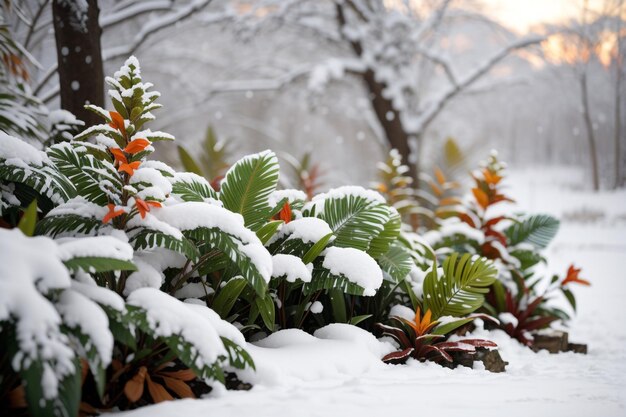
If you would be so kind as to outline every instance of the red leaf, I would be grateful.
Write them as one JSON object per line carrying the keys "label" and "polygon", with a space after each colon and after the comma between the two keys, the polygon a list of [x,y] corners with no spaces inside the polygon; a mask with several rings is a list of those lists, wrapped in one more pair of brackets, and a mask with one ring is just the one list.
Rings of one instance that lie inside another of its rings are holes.
{"label": "red leaf", "polygon": [[399,363],[403,361],[410,356],[414,349],[411,347],[405,349],[401,351],[392,352],[386,355],[382,358],[383,362],[388,363]]}

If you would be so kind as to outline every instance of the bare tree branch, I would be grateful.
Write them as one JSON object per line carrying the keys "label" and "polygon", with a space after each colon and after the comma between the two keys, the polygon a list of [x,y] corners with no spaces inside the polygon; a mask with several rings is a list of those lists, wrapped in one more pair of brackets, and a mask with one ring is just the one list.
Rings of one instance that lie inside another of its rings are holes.
{"label": "bare tree branch", "polygon": [[130,55],[134,53],[150,36],[187,18],[196,12],[204,8],[210,4],[213,0],[195,0],[187,5],[171,13],[150,21],[144,25],[141,29],[135,36],[132,42],[128,45],[121,46],[103,51],[103,60],[107,61],[113,59]]}
{"label": "bare tree branch", "polygon": [[152,1],[147,1],[137,4],[130,5],[126,8],[108,15],[103,16],[100,20],[100,25],[103,30],[149,12],[170,10],[173,4],[172,0],[156,0]]}
{"label": "bare tree branch", "polygon": [[523,39],[513,43],[504,48],[478,67],[462,80],[437,99],[434,102],[429,108],[424,111],[413,125],[410,130],[415,133],[421,133],[425,130],[447,105],[447,103],[465,89],[470,86],[488,72],[496,65],[514,51],[528,47],[540,43],[546,38],[542,36]]}

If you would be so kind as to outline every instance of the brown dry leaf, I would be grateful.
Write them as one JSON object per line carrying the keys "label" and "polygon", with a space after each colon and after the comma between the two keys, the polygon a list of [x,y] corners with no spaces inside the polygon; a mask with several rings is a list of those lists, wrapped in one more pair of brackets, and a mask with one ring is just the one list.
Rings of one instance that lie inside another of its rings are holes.
{"label": "brown dry leaf", "polygon": [[27,407],[27,403],[25,397],[25,392],[24,387],[21,385],[9,392],[8,396],[9,408],[23,408]]}
{"label": "brown dry leaf", "polygon": [[144,389],[144,382],[146,378],[147,374],[147,368],[143,365],[136,374],[126,383],[124,388],[124,392],[126,396],[130,402],[136,402],[142,397]]}
{"label": "brown dry leaf", "polygon": [[161,384],[152,381],[148,374],[146,380],[147,384],[149,393],[155,403],[172,400],[174,399]]}
{"label": "brown dry leaf", "polygon": [[89,366],[87,361],[83,358],[80,359],[81,365],[81,385],[83,385],[88,374],[89,370]]}
{"label": "brown dry leaf", "polygon": [[160,376],[161,375],[177,379],[184,381],[189,381],[195,379],[196,377],[195,373],[190,369],[183,369],[185,370],[169,371],[160,372]]}
{"label": "brown dry leaf", "polygon": [[181,398],[196,398],[190,387],[184,382],[178,379],[167,377],[163,377],[165,384],[169,389],[173,391]]}

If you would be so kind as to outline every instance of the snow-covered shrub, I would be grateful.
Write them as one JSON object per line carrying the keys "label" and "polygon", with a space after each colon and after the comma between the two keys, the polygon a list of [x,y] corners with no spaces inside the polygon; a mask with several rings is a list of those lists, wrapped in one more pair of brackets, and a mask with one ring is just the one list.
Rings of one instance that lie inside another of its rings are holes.
{"label": "snow-covered shrub", "polygon": [[82,275],[84,270],[134,269],[131,260],[134,252],[128,244],[107,236],[76,240],[70,239],[55,241],[46,237],[27,237],[18,229],[0,229],[0,337],[3,347],[0,392],[14,391],[17,397],[25,397],[32,415],[75,415],[80,401],[81,363],[78,358],[85,358],[101,394],[104,389],[106,368],[111,363],[114,340],[109,328],[108,311],[124,314],[124,301],[110,290],[72,279],[72,275]]}
{"label": "snow-covered shrub", "polygon": [[479,255],[493,260],[498,269],[498,278],[491,287],[483,308],[485,312],[502,319],[502,327],[512,336],[527,344],[532,344],[532,332],[546,327],[552,322],[558,320],[569,321],[569,313],[550,305],[549,300],[560,293],[567,299],[575,311],[575,299],[567,283],[581,281],[577,278],[578,272],[572,266],[568,272],[569,280],[560,281],[558,277],[544,277],[539,266],[546,261],[542,253],[558,231],[560,221],[546,214],[530,215],[503,211],[499,205],[504,202],[514,203],[512,199],[502,192],[502,180],[505,175],[505,166],[494,151],[480,169],[472,173],[474,184],[470,196],[448,213],[450,217],[440,222],[437,228],[425,234],[424,238],[434,247],[440,256],[454,251]]}
{"label": "snow-covered shrub", "polygon": [[[223,366],[254,367],[251,359],[237,342],[246,342],[236,329],[231,329],[211,310],[183,302],[174,297],[197,298],[189,288],[181,288],[192,279],[195,286],[205,287],[206,270],[219,265],[242,276],[253,292],[264,297],[271,274],[272,260],[255,233],[244,225],[244,217],[222,207],[210,185],[199,176],[176,172],[163,163],[145,159],[153,151],[152,142],[173,139],[170,135],[146,129],[144,125],[154,118],[151,111],[161,106],[154,101],[160,94],[149,91],[151,84],[142,82],[138,62],[132,56],[114,77],[105,79],[112,88],[109,93],[116,111],[107,111],[96,106],[87,106],[105,119],[105,123],[89,128],[70,141],[56,144],[41,152],[24,142],[3,133],[0,142],[0,176],[2,191],[2,218],[10,226],[15,225],[22,209],[36,199],[42,208],[35,232],[48,237],[37,237],[61,248],[66,269],[66,284],[101,304],[107,337],[115,341],[102,364],[111,366],[91,370],[96,389],[87,381],[82,390],[89,404],[98,407],[128,407],[139,401],[159,401],[177,396],[195,395],[186,381],[224,382]],[[72,306],[79,297],[60,294],[60,302],[71,306],[58,311],[69,326],[77,324],[77,309]],[[80,380],[68,389],[68,395],[80,398]],[[49,380],[49,370],[41,368],[30,376]],[[120,260],[108,255],[123,247],[126,258]],[[13,262],[7,258],[1,278],[9,275]],[[202,195],[199,200],[183,202],[180,195]],[[10,341],[17,339],[3,327],[2,337]],[[73,403],[64,405],[71,415],[76,413]],[[17,349],[12,357],[21,357],[24,353]],[[100,252],[91,249],[97,241]],[[16,380],[5,389],[15,389]],[[32,256],[39,256],[39,249],[35,248]],[[115,306],[105,302],[116,298]],[[70,373],[59,373],[61,379]],[[34,397],[27,397],[30,406]],[[71,359],[85,356],[79,353]],[[144,396],[144,382],[148,389]]]}

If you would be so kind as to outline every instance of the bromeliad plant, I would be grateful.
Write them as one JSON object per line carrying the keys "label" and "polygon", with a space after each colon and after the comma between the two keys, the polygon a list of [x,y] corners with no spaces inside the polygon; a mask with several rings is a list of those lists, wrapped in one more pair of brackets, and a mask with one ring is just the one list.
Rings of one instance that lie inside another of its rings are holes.
{"label": "bromeliad plant", "polygon": [[[442,222],[438,230],[430,232],[426,237],[441,254],[445,253],[451,249],[479,255],[494,260],[499,270],[499,279],[492,285],[483,310],[488,313],[501,319],[501,327],[524,344],[531,345],[533,340],[530,332],[542,329],[557,320],[567,321],[570,317],[568,313],[549,304],[550,300],[559,292],[567,299],[575,311],[575,298],[568,286],[559,285],[557,276],[553,277],[547,285],[544,276],[537,276],[535,267],[546,261],[541,252],[550,242],[558,232],[559,220],[547,215],[493,214],[491,208],[504,202],[514,203],[502,190],[502,181],[505,175],[505,165],[499,161],[496,154],[492,153],[481,169],[472,173],[475,185],[472,189],[472,194],[465,204],[458,206],[452,217]],[[570,269],[569,276],[577,275],[574,269]],[[576,282],[572,277],[566,284],[571,281]]]}
{"label": "bromeliad plant", "polygon": [[[483,258],[473,258],[468,254],[461,256],[454,254],[444,261],[442,270],[440,272],[433,251],[426,246],[433,264],[423,280],[421,299],[415,300],[416,308],[414,318],[391,316],[389,325],[377,323],[377,327],[386,335],[391,337],[399,344],[399,350],[386,355],[382,360],[392,363],[401,363],[412,357],[421,361],[428,360],[453,362],[449,352],[475,353],[475,347],[497,347],[493,342],[480,339],[465,339],[458,341],[448,341],[447,337],[460,327],[478,318],[486,319],[497,323],[498,321],[484,314],[472,314],[483,305],[488,288],[496,279],[496,271],[491,262]],[[423,317],[421,311],[425,311]]]}

